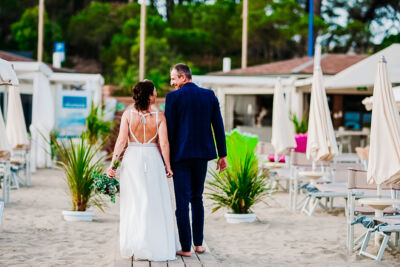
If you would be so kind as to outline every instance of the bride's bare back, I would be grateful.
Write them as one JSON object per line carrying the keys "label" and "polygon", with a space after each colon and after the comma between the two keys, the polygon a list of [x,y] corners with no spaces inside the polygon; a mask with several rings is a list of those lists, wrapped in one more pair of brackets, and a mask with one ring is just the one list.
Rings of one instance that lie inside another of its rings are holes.
{"label": "bride's bare back", "polygon": [[[129,137],[129,142],[135,142],[146,143],[150,142],[153,143],[157,143],[159,138],[158,133],[161,122],[160,119],[160,114],[156,112],[146,113],[138,112],[134,110],[130,110],[130,124],[129,126],[132,134]],[[133,140],[135,136],[137,140]],[[133,138],[132,133],[134,136]]]}

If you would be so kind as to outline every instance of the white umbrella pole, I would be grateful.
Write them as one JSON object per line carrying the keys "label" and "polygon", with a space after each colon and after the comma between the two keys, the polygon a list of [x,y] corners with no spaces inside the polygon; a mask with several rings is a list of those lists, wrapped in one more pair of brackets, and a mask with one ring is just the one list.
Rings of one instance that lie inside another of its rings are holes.
{"label": "white umbrella pole", "polygon": [[316,167],[316,162],[317,161],[313,160],[312,165],[312,171],[315,171]]}
{"label": "white umbrella pole", "polygon": [[381,184],[378,184],[377,187],[377,197],[380,198],[382,197],[382,188]]}
{"label": "white umbrella pole", "polygon": [[7,113],[8,97],[8,86],[6,86],[4,87],[3,100],[3,110],[4,112],[3,111],[4,122],[7,123]]}
{"label": "white umbrella pole", "polygon": [[275,163],[279,162],[278,155],[278,154],[276,151],[274,154],[274,159]]}

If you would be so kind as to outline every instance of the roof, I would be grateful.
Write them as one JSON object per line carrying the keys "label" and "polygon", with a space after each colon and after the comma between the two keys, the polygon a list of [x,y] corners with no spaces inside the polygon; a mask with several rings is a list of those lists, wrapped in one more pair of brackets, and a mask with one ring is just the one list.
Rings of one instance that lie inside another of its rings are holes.
{"label": "roof", "polygon": [[364,59],[349,67],[332,77],[328,79],[325,84],[325,88],[345,88],[368,87],[372,87],[374,84],[376,76],[378,63],[381,57],[384,56],[387,62],[388,75],[392,83],[400,83],[400,44],[392,44],[392,45]]}
{"label": "roof", "polygon": [[[217,75],[272,75],[295,74],[313,74],[313,57],[300,57],[302,58],[297,58],[259,65],[248,67],[244,69],[235,69],[228,72],[223,72],[211,73]],[[324,54],[321,58],[321,67],[324,74],[333,75],[364,59],[368,55],[359,55],[337,54]]]}
{"label": "roof", "polygon": [[[28,62],[36,62],[36,61],[30,58],[19,55],[12,53],[0,50],[0,58],[5,60],[8,61]],[[74,70],[67,68],[56,68],[49,64],[46,64],[55,72],[75,72]]]}

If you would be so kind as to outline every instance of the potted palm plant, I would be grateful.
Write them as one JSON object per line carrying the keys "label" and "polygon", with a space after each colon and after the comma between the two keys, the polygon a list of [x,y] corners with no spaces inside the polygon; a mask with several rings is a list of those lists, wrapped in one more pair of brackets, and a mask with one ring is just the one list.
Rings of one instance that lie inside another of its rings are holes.
{"label": "potted palm plant", "polygon": [[71,138],[66,142],[57,141],[54,137],[52,141],[57,152],[58,156],[58,164],[64,172],[66,182],[68,186],[71,197],[71,210],[64,210],[62,213],[66,221],[92,221],[93,217],[93,211],[89,211],[86,209],[93,205],[94,205],[103,211],[103,202],[99,195],[97,195],[94,189],[94,178],[92,174],[95,172],[100,172],[103,167],[102,160],[101,158],[94,160],[95,155],[99,150],[101,146],[96,144],[90,144],[84,134],[81,139],[78,139],[75,143]]}
{"label": "potted palm plant", "polygon": [[208,197],[213,201],[214,206],[212,212],[214,212],[222,208],[226,208],[231,210],[224,215],[229,223],[254,222],[256,218],[256,214],[252,212],[251,207],[255,204],[263,200],[264,197],[272,192],[271,188],[267,186],[267,179],[268,173],[263,172],[259,167],[258,163],[258,159],[254,151],[259,138],[253,136],[240,134],[237,130],[234,130],[226,136],[228,156],[228,166],[227,170],[220,174],[214,171],[209,172],[214,179],[207,182],[206,188]]}
{"label": "potted palm plant", "polygon": [[298,152],[304,153],[306,152],[307,140],[307,136],[308,126],[307,117],[304,117],[300,122],[296,115],[292,115],[292,121],[294,125],[295,129],[295,138],[297,146],[296,147],[295,151]]}

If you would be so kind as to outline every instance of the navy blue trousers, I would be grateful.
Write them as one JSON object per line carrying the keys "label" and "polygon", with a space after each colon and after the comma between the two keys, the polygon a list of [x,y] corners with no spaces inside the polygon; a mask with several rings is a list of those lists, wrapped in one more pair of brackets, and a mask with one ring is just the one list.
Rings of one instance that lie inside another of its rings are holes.
{"label": "navy blue trousers", "polygon": [[[204,189],[204,184],[207,171],[207,160],[197,159],[187,159],[172,164],[172,169],[174,173],[173,179],[174,185],[176,205],[176,211],[175,211],[177,222],[180,243],[183,251],[187,252],[191,250],[191,238],[193,233],[193,242],[195,246],[201,246],[203,241],[204,217],[204,211],[202,194]],[[192,224],[192,232],[191,229],[189,215],[189,202],[191,206]]]}

